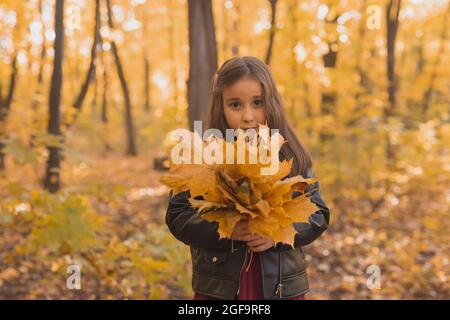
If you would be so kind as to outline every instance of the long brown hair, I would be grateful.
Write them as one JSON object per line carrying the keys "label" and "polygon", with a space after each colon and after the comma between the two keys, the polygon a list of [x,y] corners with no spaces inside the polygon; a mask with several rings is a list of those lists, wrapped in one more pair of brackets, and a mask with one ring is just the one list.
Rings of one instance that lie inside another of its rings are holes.
{"label": "long brown hair", "polygon": [[312,166],[312,158],[310,154],[297,137],[291,125],[286,116],[284,104],[275,84],[272,73],[267,65],[256,57],[248,56],[242,57],[235,57],[228,60],[220,67],[215,76],[211,81],[209,105],[209,113],[206,120],[206,127],[219,129],[225,136],[225,131],[228,127],[225,119],[222,92],[224,87],[228,86],[245,77],[251,77],[261,84],[263,105],[267,116],[267,124],[270,129],[278,129],[280,133],[287,141],[282,147],[280,151],[280,159],[293,159],[293,166],[289,176],[294,176],[300,174],[304,176]]}

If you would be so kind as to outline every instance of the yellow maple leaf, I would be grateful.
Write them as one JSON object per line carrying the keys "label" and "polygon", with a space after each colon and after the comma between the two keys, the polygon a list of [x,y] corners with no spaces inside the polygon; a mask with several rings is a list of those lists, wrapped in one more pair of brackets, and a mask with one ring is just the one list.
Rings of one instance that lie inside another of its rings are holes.
{"label": "yellow maple leaf", "polygon": [[[171,164],[170,173],[162,178],[161,182],[172,188],[174,194],[190,190],[190,197],[189,201],[192,207],[197,210],[201,217],[207,221],[218,223],[218,232],[221,239],[230,237],[237,223],[241,220],[249,220],[249,230],[253,233],[272,238],[276,244],[280,242],[293,246],[296,232],[292,224],[296,222],[308,222],[308,217],[319,209],[305,192],[309,184],[316,182],[315,178],[305,178],[300,175],[287,178],[292,168],[293,159],[280,162],[277,173],[270,175],[261,175],[261,169],[265,166],[258,162],[254,164],[237,164],[237,141],[232,144],[221,139],[216,139],[215,143],[235,149],[234,163],[210,164],[187,165],[183,164]],[[245,157],[249,160],[249,152],[255,152],[245,148]],[[297,192],[301,195],[292,199],[293,192]],[[242,138],[242,133],[238,133],[238,140]]]}

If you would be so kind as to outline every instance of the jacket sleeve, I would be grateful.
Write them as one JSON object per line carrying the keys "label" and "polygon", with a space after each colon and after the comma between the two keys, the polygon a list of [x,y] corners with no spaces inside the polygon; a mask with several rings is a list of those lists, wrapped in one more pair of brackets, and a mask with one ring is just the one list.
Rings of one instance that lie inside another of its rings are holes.
{"label": "jacket sleeve", "polygon": [[[313,202],[318,206],[319,210],[309,216],[309,223],[294,223],[294,227],[297,231],[294,242],[294,247],[300,247],[308,245],[318,238],[328,227],[330,220],[330,212],[321,195],[319,182],[317,181],[309,186],[304,192],[309,192],[314,189],[317,189],[312,193],[311,200]],[[292,247],[286,244],[278,244],[274,249],[278,251],[290,250]],[[311,169],[305,177],[307,178],[316,177]],[[293,196],[294,197],[301,195],[297,191]]]}
{"label": "jacket sleeve", "polygon": [[219,239],[218,228],[218,223],[206,221],[199,217],[196,210],[191,207],[188,201],[189,193],[187,190],[172,197],[172,191],[169,196],[169,203],[166,215],[166,223],[170,231],[177,239],[190,246],[207,249],[226,249],[231,248],[231,240],[227,239]]}

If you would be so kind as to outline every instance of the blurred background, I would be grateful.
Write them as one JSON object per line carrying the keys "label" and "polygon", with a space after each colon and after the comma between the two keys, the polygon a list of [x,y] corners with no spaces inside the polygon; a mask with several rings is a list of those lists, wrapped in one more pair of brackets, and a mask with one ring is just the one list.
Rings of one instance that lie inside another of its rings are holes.
{"label": "blurred background", "polygon": [[[314,169],[331,212],[331,226],[324,235],[305,249],[311,288],[308,299],[446,299],[450,298],[449,265],[450,142],[450,5],[448,0],[270,0],[64,0],[0,0],[0,299],[167,299],[192,298],[189,249],[172,237],[164,223],[168,189],[158,181],[165,168],[164,156],[172,129],[189,126],[206,113],[210,79],[221,63],[234,56],[253,55],[270,65],[290,119],[302,141],[313,155]],[[81,289],[73,288],[67,282],[73,266],[81,267]],[[376,269],[382,275],[375,288],[367,284]]]}

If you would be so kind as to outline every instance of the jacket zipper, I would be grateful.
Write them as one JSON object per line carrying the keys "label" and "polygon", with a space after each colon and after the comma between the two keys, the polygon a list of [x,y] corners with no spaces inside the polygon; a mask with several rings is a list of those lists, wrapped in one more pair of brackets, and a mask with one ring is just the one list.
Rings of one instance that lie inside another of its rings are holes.
{"label": "jacket zipper", "polygon": [[282,280],[282,252],[279,252],[279,281],[277,285],[277,288],[275,292],[276,296],[278,293],[278,295],[281,300],[282,296],[282,291],[283,287]]}
{"label": "jacket zipper", "polygon": [[237,295],[239,294],[240,290],[240,283],[242,272],[244,268],[247,261],[247,257],[248,251],[246,246],[245,248],[245,255],[244,262],[241,268],[238,281],[238,286]]}

